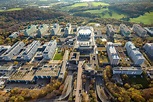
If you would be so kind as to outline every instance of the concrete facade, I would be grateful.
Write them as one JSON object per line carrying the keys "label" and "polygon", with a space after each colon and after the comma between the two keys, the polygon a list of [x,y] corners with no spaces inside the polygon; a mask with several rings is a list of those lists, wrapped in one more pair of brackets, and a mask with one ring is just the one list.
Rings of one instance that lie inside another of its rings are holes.
{"label": "concrete facade", "polygon": [[112,42],[107,42],[106,48],[110,62],[111,65],[118,65],[120,60],[120,59],[114,46]]}
{"label": "concrete facade", "polygon": [[30,25],[32,26],[28,26],[28,28],[24,30],[24,36],[30,37],[29,36],[33,37],[34,33],[38,32],[37,31],[37,26],[35,25]]}
{"label": "concrete facade", "polygon": [[153,43],[146,43],[143,48],[145,49],[145,51],[149,57],[153,58]]}
{"label": "concrete facade", "polygon": [[50,41],[43,52],[43,57],[45,60],[49,60],[53,58],[53,56],[56,50],[57,44],[56,40],[52,41]]}
{"label": "concrete facade", "polygon": [[140,52],[134,45],[133,43],[129,41],[129,43],[128,41],[125,45],[125,47],[127,51],[128,56],[133,60],[134,64],[140,66],[142,63],[143,65],[144,59],[145,61],[144,57]]}
{"label": "concrete facade", "polygon": [[113,37],[115,33],[115,32],[112,25],[108,24],[107,23],[106,29],[107,27],[106,33],[109,37]]}
{"label": "concrete facade", "polygon": [[114,67],[113,70],[113,74],[121,74],[134,75],[141,75],[143,71],[141,67]]}
{"label": "concrete facade", "polygon": [[13,57],[14,56],[18,54],[21,50],[22,49],[24,48],[25,44],[22,42],[18,42],[16,43],[2,55],[4,60],[10,61]]}
{"label": "concrete facade", "polygon": [[127,26],[124,24],[120,24],[120,31],[121,35],[126,36],[124,37],[129,37],[129,36],[131,33]]}
{"label": "concrete facade", "polygon": [[133,31],[140,37],[145,37],[147,35],[147,31],[140,26],[141,25],[135,24],[133,26]]}

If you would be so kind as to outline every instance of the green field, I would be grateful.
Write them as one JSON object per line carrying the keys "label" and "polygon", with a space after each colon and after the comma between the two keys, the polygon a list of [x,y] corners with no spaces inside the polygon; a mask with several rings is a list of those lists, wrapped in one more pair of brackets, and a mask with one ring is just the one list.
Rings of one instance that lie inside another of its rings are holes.
{"label": "green field", "polygon": [[136,18],[132,18],[131,17],[130,22],[142,23],[147,24],[153,24],[153,12],[149,12],[151,13],[146,13],[143,15]]}
{"label": "green field", "polygon": [[[111,11],[107,8],[103,8],[99,10],[88,10],[84,12],[90,12],[90,13],[98,15],[102,18],[111,18],[120,19],[124,17],[126,17],[126,15],[122,14],[118,14],[117,12]],[[108,12],[111,12],[112,14],[111,16]],[[103,14],[102,15],[102,13],[103,13]]]}
{"label": "green field", "polygon": [[4,12],[13,11],[22,10],[24,8],[11,8],[13,9],[4,10],[0,10],[0,12]]}
{"label": "green field", "polygon": [[88,10],[84,12],[89,12],[95,14],[99,14],[105,11],[109,11],[108,8],[102,8],[104,9],[96,10]]}
{"label": "green field", "polygon": [[85,2],[81,3],[76,3],[70,6],[72,8],[83,6],[87,6],[89,5]]}
{"label": "green field", "polygon": [[98,2],[92,2],[92,4],[91,2],[92,6],[100,6],[98,5],[105,6],[109,6],[109,4],[108,3]]}

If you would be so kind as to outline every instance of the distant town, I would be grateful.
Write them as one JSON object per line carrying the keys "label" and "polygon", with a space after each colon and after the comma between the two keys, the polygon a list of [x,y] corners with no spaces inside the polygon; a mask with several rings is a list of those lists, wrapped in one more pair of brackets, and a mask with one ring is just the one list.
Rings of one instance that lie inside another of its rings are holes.
{"label": "distant town", "polygon": [[[19,95],[18,91],[15,91],[15,88],[19,88],[21,90],[27,89],[30,90],[44,90],[42,95],[42,91],[38,96],[28,97],[22,96],[22,101],[27,101],[41,97],[37,102],[44,100],[43,96],[44,96],[53,91],[47,91],[44,87],[50,90],[52,86],[54,91],[59,89],[58,95],[56,91],[56,96],[50,95],[50,97],[45,99],[53,99],[50,101],[58,102],[63,101],[88,102],[89,98],[91,102],[126,102],[121,99],[125,100],[126,98],[116,90],[122,90],[125,94],[123,95],[129,95],[125,92],[127,88],[127,90],[133,94],[134,90],[138,91],[145,88],[153,86],[153,44],[151,40],[147,40],[153,36],[153,27],[143,27],[138,24],[133,24],[132,27],[122,24],[118,27],[108,24],[105,26],[101,26],[100,24],[96,23],[92,25],[80,26],[70,24],[72,23],[68,23],[64,26],[56,23],[52,24],[29,25],[25,29],[14,32],[8,36],[11,40],[15,39],[19,37],[23,37],[24,39],[16,42],[12,45],[5,44],[0,46],[0,87],[3,92],[10,93],[17,92]],[[134,100],[134,102],[145,102],[146,99],[142,97],[137,99],[127,96],[129,100]],[[58,87],[58,85],[48,86],[53,84],[60,83]],[[51,40],[43,40],[51,37]],[[63,86],[60,91],[61,84]],[[124,87],[126,89],[120,89]],[[15,99],[18,99],[17,95]]]}

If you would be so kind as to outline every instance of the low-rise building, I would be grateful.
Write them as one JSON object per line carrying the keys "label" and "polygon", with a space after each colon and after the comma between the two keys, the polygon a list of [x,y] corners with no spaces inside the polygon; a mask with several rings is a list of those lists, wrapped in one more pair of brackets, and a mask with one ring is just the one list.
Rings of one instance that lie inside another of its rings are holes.
{"label": "low-rise building", "polygon": [[28,26],[27,29],[24,30],[24,36],[28,37],[31,36],[29,37],[34,37],[34,35],[37,31],[37,26],[35,25],[30,25],[32,26]]}
{"label": "low-rise building", "polygon": [[129,41],[129,43],[128,41],[125,45],[125,47],[127,51],[128,56],[133,60],[134,64],[140,66],[144,61],[145,60],[144,57],[140,52],[134,45],[133,43]]}
{"label": "low-rise building", "polygon": [[146,43],[143,48],[145,49],[145,51],[150,58],[153,58],[153,43]]}
{"label": "low-rise building", "polygon": [[49,78],[53,77],[58,78],[60,71],[61,64],[57,63],[58,64],[52,64],[54,63],[50,64],[46,64],[41,67],[37,70],[36,71],[34,76],[37,78]]}
{"label": "low-rise building", "polygon": [[133,27],[133,31],[140,37],[145,37],[147,35],[147,31],[139,25],[138,24],[134,24]]}
{"label": "low-rise building", "polygon": [[53,56],[56,50],[57,44],[56,40],[52,41],[50,41],[43,52],[43,57],[45,60],[49,60],[53,58]]}
{"label": "low-rise building", "polygon": [[21,51],[21,49],[23,49],[25,45],[23,42],[17,42],[3,54],[0,56],[2,56],[4,60],[9,61]]}
{"label": "low-rise building", "polygon": [[0,65],[0,74],[3,75],[8,76],[12,73],[14,69],[13,68],[13,64],[3,64],[5,65]]}
{"label": "low-rise building", "polygon": [[112,42],[107,42],[106,48],[110,62],[111,65],[118,65],[120,60],[120,59],[114,46]]}
{"label": "low-rise building", "polygon": [[121,74],[134,75],[141,75],[143,71],[141,67],[114,67],[113,70],[113,74]]}
{"label": "low-rise building", "polygon": [[51,30],[51,35],[57,35],[59,31],[60,27],[59,24],[55,23],[53,26],[53,28]]}
{"label": "low-rise building", "polygon": [[14,32],[8,37],[11,38],[17,38],[19,36],[19,32]]}
{"label": "low-rise building", "polygon": [[11,48],[11,46],[5,46],[1,45],[0,48],[0,60],[4,59],[3,58],[3,56],[2,56],[7,50]]}
{"label": "low-rise building", "polygon": [[127,26],[124,24],[120,24],[120,32],[123,36],[128,37],[129,37],[129,36],[131,33]]}
{"label": "low-rise building", "polygon": [[113,37],[115,33],[114,29],[113,29],[112,25],[108,24],[107,23],[107,27],[106,25],[107,29],[106,32],[109,37]]}
{"label": "low-rise building", "polygon": [[66,50],[64,55],[62,65],[59,76],[60,79],[63,79],[65,75],[66,70],[66,66],[68,59],[69,55],[69,51],[67,50]]}

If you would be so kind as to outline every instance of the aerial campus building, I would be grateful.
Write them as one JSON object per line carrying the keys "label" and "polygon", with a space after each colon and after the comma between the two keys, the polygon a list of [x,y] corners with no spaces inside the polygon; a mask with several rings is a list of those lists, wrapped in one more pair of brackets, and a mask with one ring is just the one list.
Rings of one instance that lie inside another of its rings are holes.
{"label": "aerial campus building", "polygon": [[35,25],[30,25],[32,26],[28,26],[28,28],[24,30],[24,36],[29,37],[29,36],[32,37],[35,35],[33,34],[37,32],[37,26]]}
{"label": "aerial campus building", "polygon": [[8,37],[11,38],[17,38],[19,36],[19,32],[14,32]]}
{"label": "aerial campus building", "polygon": [[120,31],[121,35],[126,36],[124,37],[129,37],[129,36],[131,33],[127,26],[124,24],[120,24]]}
{"label": "aerial campus building", "polygon": [[153,43],[146,43],[143,48],[144,48],[147,55],[151,58],[153,58]]}
{"label": "aerial campus building", "polygon": [[63,36],[67,37],[71,32],[71,28],[72,28],[70,23],[69,22],[66,26],[66,28],[64,30],[64,35]]}
{"label": "aerial campus building", "polygon": [[144,28],[148,33],[149,34],[152,36],[153,36],[153,27],[146,27]]}
{"label": "aerial campus building", "polygon": [[51,35],[57,35],[60,28],[59,24],[55,23],[53,26],[53,28],[51,30]]}
{"label": "aerial campus building", "polygon": [[113,74],[121,74],[134,75],[141,75],[143,71],[141,67],[114,67],[113,70]]}
{"label": "aerial campus building", "polygon": [[49,29],[49,26],[46,24],[42,24],[44,25],[40,25],[38,28],[37,35],[35,35],[39,38],[43,37],[42,36],[43,34],[44,36],[45,32],[46,34]]}
{"label": "aerial campus building", "polygon": [[83,27],[79,27],[78,30],[77,36],[76,40],[77,40],[74,47],[79,53],[80,51],[80,55],[81,54],[89,55],[89,54],[94,52],[95,43],[94,38],[94,32],[93,27],[89,27],[85,26]]}
{"label": "aerial campus building", "polygon": [[39,41],[34,41],[26,47],[17,57],[19,59],[27,61],[30,61],[36,52],[39,46],[41,45]]}
{"label": "aerial campus building", "polygon": [[107,23],[107,27],[106,25],[107,29],[106,32],[109,37],[113,37],[115,33],[114,29],[113,29],[112,25],[108,24]]}
{"label": "aerial campus building", "polygon": [[106,48],[110,62],[111,65],[118,65],[120,60],[120,59],[114,46],[112,42],[107,42]]}
{"label": "aerial campus building", "polygon": [[44,51],[43,52],[43,57],[45,60],[49,60],[52,59],[54,54],[56,50],[57,44],[56,40],[52,41],[50,41],[47,45]]}
{"label": "aerial campus building", "polygon": [[125,45],[125,47],[127,51],[128,56],[133,60],[134,64],[135,65],[136,65],[140,66],[144,61],[145,60],[143,56],[140,52],[134,45],[133,43],[129,41],[129,43],[128,41]]}
{"label": "aerial campus building", "polygon": [[145,37],[147,35],[147,31],[140,26],[141,25],[135,24],[133,26],[133,31],[140,37]]}
{"label": "aerial campus building", "polygon": [[2,57],[1,54],[2,56],[4,52],[5,53],[9,48],[10,50],[11,46],[0,46],[0,55],[0,60],[4,59],[3,58],[3,55]]}
{"label": "aerial campus building", "polygon": [[25,45],[23,42],[17,42],[3,54],[0,56],[2,56],[4,60],[9,61],[21,51],[21,49],[23,49]]}

